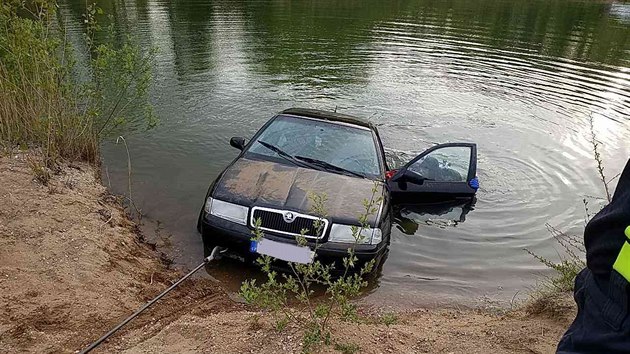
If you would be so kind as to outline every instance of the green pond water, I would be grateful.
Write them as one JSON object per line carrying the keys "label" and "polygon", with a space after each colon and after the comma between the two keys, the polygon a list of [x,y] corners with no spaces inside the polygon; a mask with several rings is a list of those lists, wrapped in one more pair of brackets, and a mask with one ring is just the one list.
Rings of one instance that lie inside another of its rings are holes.
{"label": "green pond water", "polygon": [[[151,98],[162,124],[150,131],[127,134],[133,167],[133,199],[149,221],[160,222],[158,240],[162,250],[186,268],[197,264],[202,256],[201,240],[194,227],[208,185],[238,153],[228,143],[230,136],[250,136],[277,111],[294,106],[334,110],[363,117],[378,124],[390,161],[399,163],[436,143],[465,141],[479,144],[478,173],[481,185],[475,207],[462,218],[462,210],[403,212],[392,232],[389,258],[363,302],[396,306],[495,303],[505,305],[515,296],[520,299],[548,270],[525,252],[525,248],[555,260],[561,251],[546,228],[547,223],[570,233],[581,233],[585,221],[584,198],[589,198],[591,211],[596,210],[604,193],[592,158],[589,117],[600,142],[608,177],[618,174],[630,155],[630,3],[610,1],[523,0],[379,1],[320,0],[316,1],[128,1],[99,1],[100,6],[113,16],[115,26],[137,37],[144,48],[157,47]],[[117,194],[127,192],[127,159],[124,147],[109,139],[103,146],[104,180]],[[232,293],[242,280],[256,274],[255,268],[226,260],[208,271]],[[65,0],[59,10],[78,43],[85,1]]]}

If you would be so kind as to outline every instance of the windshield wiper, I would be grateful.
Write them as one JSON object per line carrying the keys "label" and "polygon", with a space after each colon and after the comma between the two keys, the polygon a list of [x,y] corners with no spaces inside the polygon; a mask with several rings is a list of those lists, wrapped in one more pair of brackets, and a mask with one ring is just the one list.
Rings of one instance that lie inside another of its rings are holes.
{"label": "windshield wiper", "polygon": [[258,144],[259,143],[263,146],[276,153],[280,156],[293,163],[296,165],[304,167],[304,166],[308,167],[312,167],[311,166],[303,162],[299,161],[293,156],[282,150],[274,145],[265,142],[260,140],[258,140]]}
{"label": "windshield wiper", "polygon": [[363,178],[367,178],[365,175],[331,164],[325,161],[320,160],[302,156],[295,156],[295,160],[296,159],[307,162],[314,165],[319,166],[329,171],[335,171],[340,172],[345,174],[349,174],[354,176]]}
{"label": "windshield wiper", "polygon": [[335,171],[363,178],[367,178],[367,177],[359,173],[345,169],[341,167],[334,165],[324,161],[307,157],[299,156],[293,156],[284,151],[277,147],[264,141],[258,140],[261,145],[276,153],[280,156],[299,166],[317,169],[322,170]]}

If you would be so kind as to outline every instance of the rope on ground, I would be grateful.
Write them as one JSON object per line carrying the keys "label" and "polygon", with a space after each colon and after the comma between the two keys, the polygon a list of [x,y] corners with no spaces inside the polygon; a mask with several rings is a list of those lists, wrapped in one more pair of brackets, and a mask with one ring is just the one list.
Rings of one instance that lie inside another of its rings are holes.
{"label": "rope on ground", "polygon": [[153,299],[145,304],[134,313],[116,326],[96,341],[86,348],[79,352],[80,354],[84,354],[88,353],[97,347],[125,325],[168,293],[208,263],[216,258],[219,253],[223,251],[220,247],[215,247],[208,257],[204,258],[203,262],[181,278],[176,282]]}

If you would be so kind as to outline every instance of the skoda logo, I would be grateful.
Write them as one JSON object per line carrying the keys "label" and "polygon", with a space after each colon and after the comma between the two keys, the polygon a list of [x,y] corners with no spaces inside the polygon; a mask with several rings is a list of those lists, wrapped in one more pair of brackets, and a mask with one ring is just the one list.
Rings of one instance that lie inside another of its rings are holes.
{"label": "skoda logo", "polygon": [[286,223],[292,223],[295,219],[295,215],[291,212],[286,212],[285,214],[284,212],[283,218]]}

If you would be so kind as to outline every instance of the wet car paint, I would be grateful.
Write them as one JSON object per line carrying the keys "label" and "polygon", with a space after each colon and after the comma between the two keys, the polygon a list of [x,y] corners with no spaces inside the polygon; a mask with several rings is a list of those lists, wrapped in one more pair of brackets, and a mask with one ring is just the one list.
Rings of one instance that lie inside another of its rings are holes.
{"label": "wet car paint", "polygon": [[[294,211],[307,214],[312,212],[313,207],[309,195],[313,193],[326,196],[325,211],[333,222],[349,224],[358,224],[359,217],[365,213],[364,201],[378,198],[387,197],[383,182],[353,177],[286,164],[243,157],[237,160],[227,168],[216,184],[212,194],[214,198],[246,206],[254,205],[270,207]],[[368,216],[369,225],[374,226],[378,215],[374,214]],[[373,187],[375,191],[373,196]]]}

